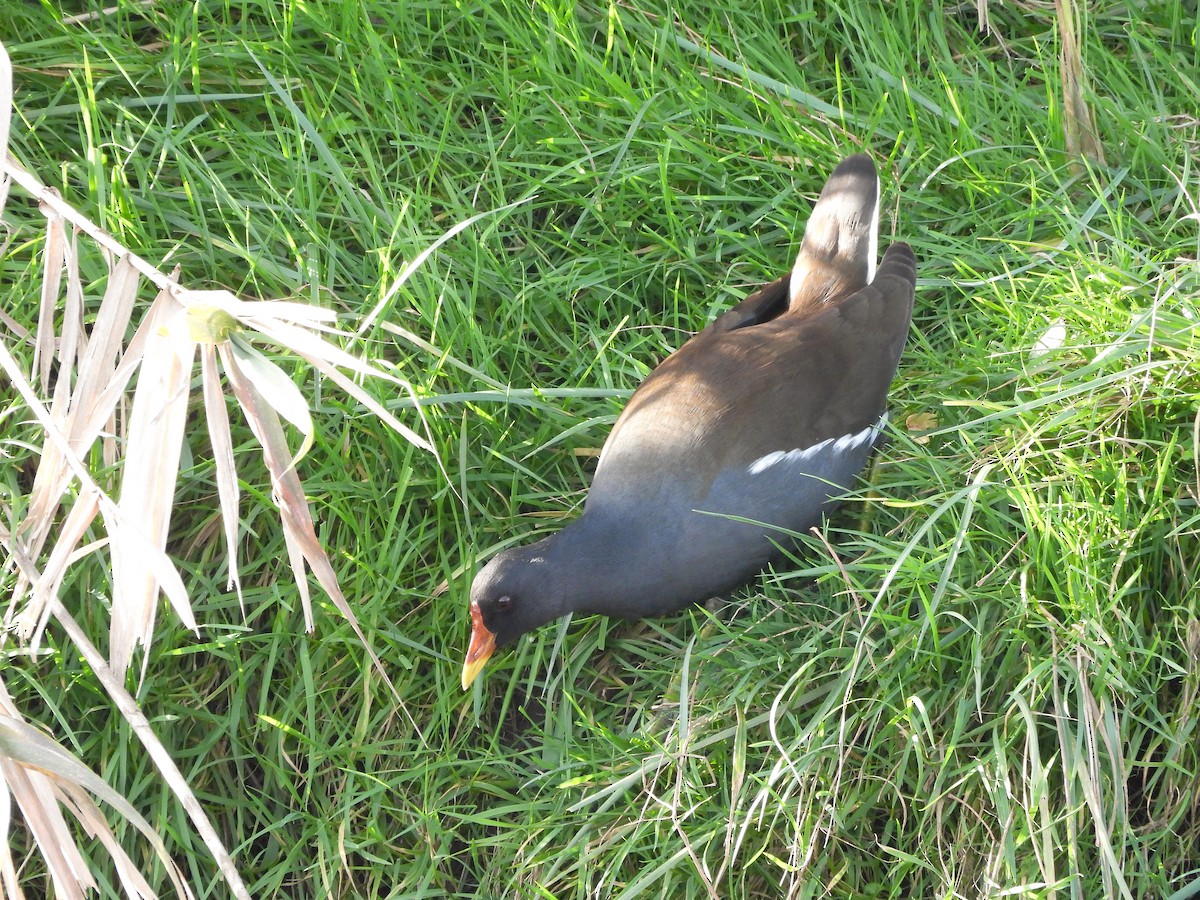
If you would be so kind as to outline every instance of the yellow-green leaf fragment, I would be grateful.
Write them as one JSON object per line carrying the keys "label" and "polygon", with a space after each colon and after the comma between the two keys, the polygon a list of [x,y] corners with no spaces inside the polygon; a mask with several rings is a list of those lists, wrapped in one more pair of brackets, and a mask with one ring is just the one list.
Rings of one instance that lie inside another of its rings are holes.
{"label": "yellow-green leaf fragment", "polygon": [[227,311],[216,306],[200,305],[188,305],[187,310],[187,325],[190,339],[197,343],[214,345],[229,340],[232,335],[239,333],[243,330],[242,324]]}

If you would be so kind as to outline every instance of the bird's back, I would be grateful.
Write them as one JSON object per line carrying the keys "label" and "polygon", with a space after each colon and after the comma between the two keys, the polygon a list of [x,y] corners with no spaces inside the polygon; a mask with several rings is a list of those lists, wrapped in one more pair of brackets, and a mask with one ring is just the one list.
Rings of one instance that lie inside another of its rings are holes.
{"label": "bird's back", "polygon": [[625,523],[629,551],[663,557],[684,593],[699,584],[744,581],[775,553],[767,529],[744,524],[743,519],[800,532],[818,521],[836,496],[845,492],[870,455],[909,326],[915,280],[915,260],[907,244],[892,244],[875,273],[878,185],[872,163],[858,155],[844,162],[831,176],[812,215],[793,272],[768,285],[711,324],[663,362],[635,392],[606,442],[587,502],[586,515]]}

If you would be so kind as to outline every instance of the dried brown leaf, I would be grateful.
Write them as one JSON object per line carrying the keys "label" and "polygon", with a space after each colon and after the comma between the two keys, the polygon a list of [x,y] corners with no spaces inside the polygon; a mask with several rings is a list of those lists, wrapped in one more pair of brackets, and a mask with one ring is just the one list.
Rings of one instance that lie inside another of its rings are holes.
{"label": "dried brown leaf", "polygon": [[108,853],[127,897],[157,900],[158,896],[148,884],[126,852],[120,845],[98,806],[84,790],[68,782],[56,780],[55,787],[59,801],[83,827],[88,834],[100,842]]}
{"label": "dried brown leaf", "polygon": [[[160,552],[165,548],[187,416],[190,381],[195,345],[188,334],[185,309],[165,291],[160,293],[148,315],[153,317],[130,414],[127,445],[119,504],[120,520],[108,522],[113,562],[113,594],[110,630],[110,662],[119,673],[126,671],[136,644],[148,645],[151,638],[160,586],[165,587],[143,549],[147,542]],[[187,595],[167,593],[181,620],[192,629],[196,628]]]}
{"label": "dried brown leaf", "polygon": [[312,630],[313,624],[304,564],[308,565],[324,590],[349,623],[370,656],[377,670],[399,703],[400,697],[341,590],[332,566],[317,537],[310,510],[299,479],[290,463],[290,455],[279,419],[271,405],[239,368],[239,362],[228,344],[221,344],[219,350],[230,383],[253,431],[263,449],[264,459],[272,479],[273,498],[279,509],[294,576],[304,604],[306,628]]}
{"label": "dried brown leaf", "polygon": [[302,445],[290,462],[289,467],[294,466],[307,452],[314,440],[314,428],[307,402],[300,391],[285,372],[237,334],[230,336],[229,348],[241,372],[254,386],[260,395],[269,402],[272,408],[302,433]]}
{"label": "dried brown leaf", "polygon": [[57,352],[59,363],[58,380],[70,383],[74,374],[77,362],[83,355],[86,344],[83,320],[84,298],[78,263],[78,227],[71,227],[70,239],[66,242],[64,259],[66,269],[67,283],[63,315],[63,329]]}
{"label": "dried brown leaf", "polygon": [[[140,360],[142,341],[131,342],[130,350],[122,355],[123,345],[141,281],[140,276],[127,257],[121,257],[110,271],[104,296],[90,332],[86,350],[80,362],[78,383],[72,401],[69,433],[75,446],[82,448],[91,446],[103,429],[108,434],[104,439],[104,458],[107,466],[114,465],[117,451],[116,424],[114,409],[128,382],[129,374],[122,379],[116,379],[118,359]],[[130,365],[125,371],[133,372]]]}
{"label": "dried brown leaf", "polygon": [[331,310],[305,303],[277,300],[244,301],[228,290],[197,290],[182,288],[178,293],[179,300],[191,309],[201,311],[208,307],[220,310],[240,321],[256,326],[252,323],[260,319],[298,321],[307,323],[311,327],[317,327],[317,323],[336,321],[337,315]]}
{"label": "dried brown leaf", "polygon": [[[431,453],[435,452],[432,443],[401,423],[368,394],[333,367],[344,368],[361,375],[382,378],[399,386],[415,398],[415,392],[408,382],[373,367],[317,335],[289,323],[256,317],[251,322],[258,332],[278,345],[297,354],[331,378],[342,388],[368,407],[391,427],[416,446]],[[418,415],[424,418],[419,405],[415,405]]]}
{"label": "dried brown leaf", "polygon": [[50,385],[56,345],[55,321],[65,253],[65,238],[64,221],[62,215],[44,203],[41,209],[47,221],[44,254],[41,297],[39,309],[33,367],[43,388]]}
{"label": "dried brown leaf", "polygon": [[[165,594],[177,605],[182,597],[183,608],[188,609],[186,592],[177,571],[165,553],[144,537],[128,517],[122,516],[116,504],[95,482],[83,461],[70,447],[68,440],[34,392],[15,360],[0,341],[0,367],[36,419],[49,441],[62,455],[74,478],[79,481],[83,490],[95,492],[111,535],[117,527],[130,541],[159,580]],[[29,554],[20,540],[12,539],[0,532],[0,536],[6,540],[11,556],[17,563],[22,578],[33,584],[38,580]],[[186,621],[191,621],[189,612]]]}
{"label": "dried brown leaf", "polygon": [[937,428],[939,424],[939,419],[936,411],[928,410],[910,415],[905,419],[905,427],[908,432],[924,432],[933,430]]}
{"label": "dried brown leaf", "polygon": [[158,738],[145,715],[97,649],[60,601],[55,600],[53,615],[94,673],[135,735],[141,742],[168,786],[174,792],[218,865],[230,889],[232,895],[240,900],[250,900],[250,896],[229,854],[193,792],[169,753]]}
{"label": "dried brown leaf", "polygon": [[56,598],[67,568],[73,558],[73,553],[99,511],[99,495],[95,490],[85,489],[77,499],[59,531],[57,539],[39,579],[33,584],[28,602],[15,623],[20,639],[28,642],[35,648],[39,645],[42,633],[49,617],[52,599]]}
{"label": "dried brown leaf", "polygon": [[300,596],[306,632],[311,633],[315,627],[314,617],[312,612],[311,593],[307,582],[305,554],[297,538],[297,529],[294,515],[290,515],[289,503],[291,496],[284,487],[282,497],[280,487],[273,482],[273,497],[281,512],[281,519],[290,569],[293,573]]}
{"label": "dried brown leaf", "polygon": [[[0,784],[6,785],[21,812],[23,820],[39,849],[57,896],[83,899],[84,895],[80,885],[82,879],[90,879],[91,875],[82,859],[45,777],[25,769],[0,757]],[[84,882],[84,887],[94,888],[96,884]]]}
{"label": "dried brown leaf", "polygon": [[934,431],[937,426],[937,413],[930,409],[922,413],[914,413],[904,420],[905,429],[917,435],[912,439],[919,444],[929,444],[929,434],[924,432]]}
{"label": "dried brown leaf", "polygon": [[[229,291],[202,291],[182,290],[179,295],[188,308],[197,339],[202,340],[201,333],[208,333],[208,339],[217,342],[229,339],[238,340],[212,311],[219,311],[285,349],[298,355],[327,375],[405,438],[418,447],[437,455],[432,443],[403,424],[358,386],[332,367],[337,366],[367,377],[382,378],[402,387],[413,399],[418,416],[430,431],[410,383],[370,365],[310,330],[315,329],[334,334],[341,334],[319,324],[337,319],[332,312],[319,307],[284,301],[242,301]],[[299,397],[288,403],[303,407],[303,413],[294,418],[285,407],[277,409],[307,434],[308,427],[300,423],[307,414],[307,404]],[[297,455],[297,460],[304,455],[307,445]],[[273,403],[276,399],[272,393],[267,393]],[[304,328],[293,323],[304,322]],[[242,340],[241,346],[250,346]]]}
{"label": "dried brown leaf", "polygon": [[[126,355],[118,378],[114,369],[136,297],[139,279],[133,267],[123,258],[110,274],[105,294],[95,318],[72,396],[65,401],[68,408],[64,421],[57,391],[51,416],[61,427],[75,453],[82,457],[91,447],[115,407],[140,359],[142,340],[140,330]],[[60,501],[72,475],[57,443],[51,442],[44,446],[30,495],[28,511],[18,530],[24,547],[32,556],[39,556],[55,519]],[[27,585],[21,582],[13,593],[18,599]]]}
{"label": "dried brown leaf", "polygon": [[245,611],[237,559],[239,511],[239,488],[233,453],[233,446],[224,391],[221,386],[215,345],[203,342],[200,346],[201,376],[206,416],[214,460],[218,493],[227,551],[228,585],[236,589],[243,615]]}
{"label": "dried brown leaf", "polygon": [[22,818],[40,849],[58,896],[83,898],[82,888],[96,889],[96,885],[63,817],[48,777],[41,772],[22,764],[23,747],[19,735],[14,736],[13,731],[21,726],[33,731],[19,719],[8,693],[0,682],[0,767],[0,790],[6,788],[21,811]]}
{"label": "dried brown leaf", "polygon": [[186,896],[191,896],[161,839],[149,824],[126,799],[60,745],[16,716],[9,699],[6,712],[0,715],[0,763],[6,766],[5,775],[16,775],[17,768],[34,790],[27,796],[38,799],[39,807],[20,806],[27,821],[31,810],[54,828],[73,877],[84,887],[95,887],[86,865],[81,870],[70,860],[75,843],[58,808],[60,804],[71,812],[90,834],[99,838],[108,847],[119,870],[126,869],[121,878],[133,896],[155,896],[122,849],[118,847],[109,825],[88,794],[93,794],[115,809],[124,819],[140,831],[158,855],[177,889]]}
{"label": "dried brown leaf", "polygon": [[[96,483],[71,441],[80,440],[90,447],[96,437],[81,437],[101,427],[123,395],[129,378],[141,361],[143,347],[148,343],[149,317],[145,318],[114,371],[110,361],[116,357],[125,333],[124,324],[112,330],[117,339],[105,371],[112,375],[92,404],[72,396],[65,427],[58,408],[53,416],[37,397],[20,367],[0,342],[0,366],[46,434],[46,445],[59,455],[60,463],[46,468],[48,483],[62,486],[50,492],[48,520],[53,518],[63,491],[71,478],[77,479],[85,491],[93,491],[111,531],[120,530],[145,557],[169,598],[189,612],[182,583],[168,558],[135,528]],[[250,898],[231,860],[191,790],[128,693],[57,597],[53,599],[53,613],[150,753],[159,770],[182,803],[218,863],[234,897]],[[173,280],[135,255],[75,209],[0,149],[0,206],[13,180],[39,200],[42,209],[69,221],[95,241],[105,255],[144,275],[163,290],[178,289]],[[34,563],[24,551],[23,542],[0,530],[0,534],[24,579],[35,584],[42,580]],[[0,875],[9,896],[21,896],[10,854],[0,852]],[[11,797],[0,783],[0,825],[9,823]],[[51,329],[46,329],[45,352],[37,364],[48,367],[55,346]],[[9,87],[10,73],[7,56],[0,45],[0,87]],[[0,90],[3,102],[0,117],[7,125],[11,90]],[[58,896],[80,896],[79,891],[63,881]],[[59,402],[70,394],[68,372],[65,386],[55,392]],[[51,839],[47,859],[59,853],[62,842]],[[85,339],[79,346],[93,352],[92,342]],[[106,455],[117,444],[111,439],[106,441]]]}
{"label": "dried brown leaf", "polygon": [[272,498],[280,510],[291,566],[301,597],[306,629],[312,631],[313,619],[305,569],[305,555],[295,536],[296,528],[313,530],[312,520],[300,481],[294,470],[281,423],[273,407],[241,369],[240,362],[231,344],[223,343],[218,348],[227,378],[252,430],[261,445],[272,484]]}
{"label": "dried brown leaf", "polygon": [[24,900],[24,895],[17,878],[16,869],[7,837],[11,828],[11,813],[12,799],[5,785],[0,782],[0,894],[9,900]]}
{"label": "dried brown leaf", "polygon": [[[63,493],[66,489],[70,477],[67,464],[61,449],[56,446],[48,446],[43,449],[36,474],[27,513],[19,528],[26,545],[39,553],[53,525]],[[50,419],[60,431],[65,433],[69,404],[69,381],[64,379],[57,383],[48,413]],[[13,595],[18,598],[27,586],[19,582]]]}

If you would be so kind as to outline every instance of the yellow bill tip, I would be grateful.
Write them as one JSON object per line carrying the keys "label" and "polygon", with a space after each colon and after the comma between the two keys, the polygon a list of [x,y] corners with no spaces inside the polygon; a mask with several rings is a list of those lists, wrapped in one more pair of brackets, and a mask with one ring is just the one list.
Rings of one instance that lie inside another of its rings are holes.
{"label": "yellow bill tip", "polygon": [[494,652],[496,637],[484,624],[478,604],[472,603],[470,609],[472,624],[471,636],[461,678],[462,687],[464,691],[469,688]]}

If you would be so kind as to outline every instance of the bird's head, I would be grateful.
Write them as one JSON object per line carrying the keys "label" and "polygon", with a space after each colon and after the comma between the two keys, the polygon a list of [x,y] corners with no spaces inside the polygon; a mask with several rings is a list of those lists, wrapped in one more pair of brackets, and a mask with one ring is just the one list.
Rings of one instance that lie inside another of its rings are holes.
{"label": "bird's head", "polygon": [[468,688],[495,650],[565,613],[563,587],[559,585],[560,568],[552,557],[553,538],[529,545],[505,550],[491,559],[476,575],[470,591],[471,636],[462,676],[462,687]]}

